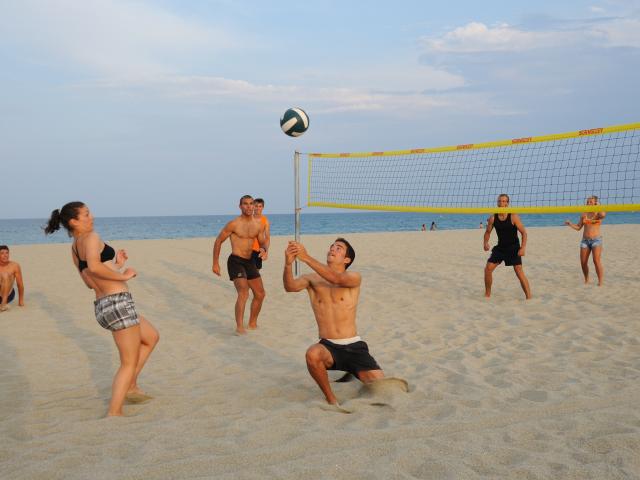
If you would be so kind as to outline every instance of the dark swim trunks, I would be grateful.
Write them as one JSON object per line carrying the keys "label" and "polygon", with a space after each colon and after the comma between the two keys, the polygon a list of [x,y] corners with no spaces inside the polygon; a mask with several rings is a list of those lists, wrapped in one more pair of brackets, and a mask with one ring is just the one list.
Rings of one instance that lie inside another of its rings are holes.
{"label": "dark swim trunks", "polygon": [[500,264],[503,260],[506,266],[513,266],[522,264],[522,257],[518,256],[519,244],[514,246],[506,249],[498,249],[497,246],[493,247],[491,255],[489,259],[488,258],[488,263]]}
{"label": "dark swim trunks", "polygon": [[251,259],[247,259],[231,254],[228,259],[227,263],[228,273],[231,281],[241,278],[245,278],[248,280],[252,280],[260,277],[260,274],[255,264]]}
{"label": "dark swim trunks", "polygon": [[[12,289],[8,296],[8,298],[7,303],[11,303],[15,297],[15,289]],[[0,297],[0,304],[2,301],[2,297]]]}
{"label": "dark swim trunks", "polygon": [[252,260],[256,266],[256,267],[259,271],[262,267],[262,260],[259,255],[261,253],[258,251],[254,251],[256,250],[252,251]]}
{"label": "dark swim trunks", "polygon": [[329,351],[334,361],[333,365],[328,370],[337,370],[349,372],[357,376],[357,373],[361,371],[379,370],[381,369],[375,360],[369,353],[367,342],[359,341],[346,345],[342,345],[336,344],[326,339],[320,339],[319,343],[326,347]]}

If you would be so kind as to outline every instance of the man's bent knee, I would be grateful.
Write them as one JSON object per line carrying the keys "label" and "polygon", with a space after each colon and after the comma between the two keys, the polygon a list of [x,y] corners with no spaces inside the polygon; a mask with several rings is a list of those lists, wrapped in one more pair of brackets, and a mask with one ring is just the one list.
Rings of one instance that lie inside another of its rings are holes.
{"label": "man's bent knee", "polygon": [[329,367],[332,363],[330,354],[320,345],[317,344],[310,347],[309,348],[306,353],[306,360],[308,365],[317,365],[321,364],[326,367],[328,362]]}

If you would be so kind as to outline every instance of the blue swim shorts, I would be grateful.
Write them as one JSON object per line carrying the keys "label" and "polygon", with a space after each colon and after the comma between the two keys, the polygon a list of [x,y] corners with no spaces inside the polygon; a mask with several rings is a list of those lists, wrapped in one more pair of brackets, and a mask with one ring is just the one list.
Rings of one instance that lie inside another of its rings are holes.
{"label": "blue swim shorts", "polygon": [[589,238],[582,238],[581,242],[580,243],[580,248],[587,248],[591,250],[596,247],[601,247],[603,243],[602,236],[597,236],[599,237]]}

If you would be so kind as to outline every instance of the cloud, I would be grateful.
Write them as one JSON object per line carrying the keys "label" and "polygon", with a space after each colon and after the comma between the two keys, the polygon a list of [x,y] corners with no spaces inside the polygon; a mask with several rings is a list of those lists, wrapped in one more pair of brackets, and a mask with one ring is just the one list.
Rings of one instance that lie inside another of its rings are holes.
{"label": "cloud", "polygon": [[[422,37],[420,43],[423,50],[421,61],[427,65],[438,66],[440,70],[455,72],[463,78],[465,86],[460,89],[460,93],[477,94],[468,98],[479,99],[477,105],[481,107],[483,99],[490,106],[500,108],[488,108],[485,114],[498,115],[513,114],[532,115],[536,113],[546,115],[553,110],[578,111],[589,105],[596,115],[624,118],[628,116],[639,75],[636,67],[640,44],[640,18],[638,13],[618,13],[614,17],[591,16],[587,18],[563,20],[539,17],[518,26],[502,23],[489,26],[480,22],[471,22],[435,36]],[[450,90],[449,97],[459,109],[457,101],[467,97],[453,97]]]}
{"label": "cloud", "polygon": [[423,38],[422,43],[426,51],[433,53],[465,53],[511,51],[519,51],[557,44],[560,36],[555,32],[528,32],[519,30],[506,24],[501,24],[490,28],[481,22],[471,22],[464,26],[456,28],[438,38]]}
{"label": "cloud", "polygon": [[504,23],[490,26],[480,22],[472,22],[456,28],[437,37],[421,37],[421,44],[426,54],[467,54],[493,52],[521,52],[545,49],[565,49],[571,47],[587,46],[607,48],[614,47],[625,47],[640,48],[640,19],[614,17],[612,18],[590,19],[579,22],[567,22],[552,29],[544,30],[527,30]]}
{"label": "cloud", "polygon": [[27,55],[41,62],[64,63],[74,68],[95,75],[117,77],[169,73],[175,70],[174,64],[182,57],[205,51],[211,53],[235,46],[235,41],[230,33],[200,24],[147,4],[112,0],[56,0],[50,1],[23,0],[3,5],[0,9],[0,39],[28,51]]}
{"label": "cloud", "polygon": [[[441,92],[463,87],[465,83],[461,76],[429,65],[421,65],[411,58],[404,63],[400,59],[394,65],[353,65],[342,70],[295,65],[285,81],[274,84],[269,81],[269,69],[263,69],[252,80],[195,74],[191,65],[215,65],[215,55],[234,49],[241,54],[247,46],[238,42],[251,42],[251,36],[210,26],[146,2],[128,2],[120,0],[23,0],[0,6],[0,41],[14,45],[29,61],[47,65],[51,68],[82,79],[73,83],[74,88],[107,90],[156,97],[209,102],[244,101],[258,105],[285,104],[296,101],[315,104],[320,111],[330,112],[337,111],[413,110],[433,107],[443,103],[443,97],[431,97],[424,92]],[[255,51],[261,47],[255,44],[248,47]]]}
{"label": "cloud", "polygon": [[601,35],[603,41],[603,46],[610,47],[623,47],[640,48],[640,20],[631,18],[629,19],[617,19],[598,25],[594,26],[593,30]]}
{"label": "cloud", "polygon": [[[253,83],[245,80],[208,76],[163,75],[152,77],[122,80],[108,80],[76,86],[78,88],[93,88],[97,87],[114,91],[129,91],[144,88],[147,95],[153,95],[164,98],[171,98],[194,102],[229,103],[243,102],[270,108],[276,105],[300,104],[312,109],[317,113],[328,113],[346,111],[373,111],[380,110],[391,111],[395,110],[414,111],[447,105],[447,100],[442,96],[424,94],[417,84],[412,84],[413,89],[407,89],[401,84],[396,84],[388,91],[379,91],[372,89],[354,87],[332,86],[281,85]],[[453,85],[462,85],[459,77],[451,76]]]}

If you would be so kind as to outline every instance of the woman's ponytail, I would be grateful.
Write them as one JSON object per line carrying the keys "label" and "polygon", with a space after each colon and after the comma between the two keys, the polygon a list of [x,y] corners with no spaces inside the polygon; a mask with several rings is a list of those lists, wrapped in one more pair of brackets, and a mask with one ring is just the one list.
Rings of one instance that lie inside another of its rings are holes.
{"label": "woman's ponytail", "polygon": [[77,201],[73,202],[66,203],[60,210],[57,209],[52,211],[48,224],[44,228],[45,235],[51,234],[60,229],[61,226],[65,227],[70,237],[72,233],[72,229],[69,224],[70,220],[77,218],[79,210],[86,205],[82,202]]}
{"label": "woman's ponytail", "polygon": [[52,212],[47,224],[44,228],[45,235],[51,234],[60,229],[60,210],[56,209],[52,211]]}

